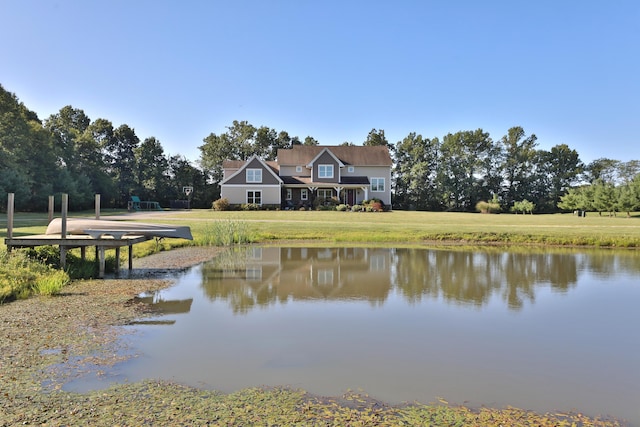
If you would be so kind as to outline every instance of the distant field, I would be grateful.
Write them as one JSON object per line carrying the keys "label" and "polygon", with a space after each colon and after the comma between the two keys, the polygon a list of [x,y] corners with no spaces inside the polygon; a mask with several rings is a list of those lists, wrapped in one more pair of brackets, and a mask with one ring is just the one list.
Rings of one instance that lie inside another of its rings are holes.
{"label": "distant field", "polygon": [[[135,214],[132,219],[148,222],[177,223],[191,226],[194,236],[207,232],[211,221],[243,222],[251,234],[252,241],[263,242],[289,240],[301,240],[334,243],[420,244],[436,241],[451,241],[473,243],[536,244],[559,245],[630,247],[640,248],[640,214],[628,218],[622,213],[616,217],[600,216],[596,213],[590,213],[585,217],[578,217],[571,214],[536,215],[517,215],[507,214],[491,215],[471,213],[396,211],[384,213],[364,213],[325,211],[239,211],[219,212],[208,210],[193,210],[189,211],[168,211],[148,219],[142,214]],[[14,235],[43,233],[46,226],[47,214],[17,213],[14,220]],[[0,236],[6,236],[6,215],[0,215]],[[94,212],[84,212],[70,215],[92,216]]]}

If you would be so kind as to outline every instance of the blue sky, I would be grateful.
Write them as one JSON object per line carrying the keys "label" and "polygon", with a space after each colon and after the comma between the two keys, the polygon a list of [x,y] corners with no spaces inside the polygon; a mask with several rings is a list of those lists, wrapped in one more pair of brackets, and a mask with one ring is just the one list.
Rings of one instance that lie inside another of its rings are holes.
{"label": "blue sky", "polygon": [[497,141],[513,126],[522,126],[528,134],[536,134],[541,150],[563,143],[576,150],[585,163],[604,157],[625,161],[640,160],[640,3],[636,0],[568,1],[546,0],[336,1],[330,0],[192,1],[134,0],[0,0],[0,83],[44,119],[67,104],[84,110],[91,119],[106,118],[116,126],[124,123],[134,128],[139,138],[158,137],[167,154],[181,154],[194,161],[200,157],[198,148],[209,133],[222,134],[233,120],[245,120],[254,125],[288,131],[291,136],[316,138],[321,144],[362,143],[372,128],[384,129],[388,140],[394,144],[413,131],[431,139],[464,130],[484,129]]}

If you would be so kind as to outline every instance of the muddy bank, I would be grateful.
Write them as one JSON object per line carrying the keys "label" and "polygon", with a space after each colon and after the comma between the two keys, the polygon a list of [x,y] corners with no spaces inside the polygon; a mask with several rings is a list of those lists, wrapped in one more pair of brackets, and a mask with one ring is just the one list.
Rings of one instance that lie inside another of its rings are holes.
{"label": "muddy bank", "polygon": [[[134,296],[143,292],[156,290],[169,286],[173,281],[164,278],[167,273],[181,270],[214,257],[220,250],[215,248],[185,248],[167,252],[163,252],[134,261],[134,271],[125,278],[112,278],[105,280],[77,281],[66,287],[61,295],[53,297],[37,297],[0,305],[0,398],[2,402],[0,409],[0,425],[7,426],[26,423],[41,424],[57,419],[66,420],[60,424],[67,424],[75,419],[65,417],[75,411],[73,407],[78,396],[59,392],[61,385],[71,375],[78,375],[102,365],[111,365],[122,359],[120,349],[116,348],[121,331],[118,327],[126,324],[134,319],[145,315],[145,306],[131,302]],[[70,369],[59,370],[51,367],[63,363]]]}

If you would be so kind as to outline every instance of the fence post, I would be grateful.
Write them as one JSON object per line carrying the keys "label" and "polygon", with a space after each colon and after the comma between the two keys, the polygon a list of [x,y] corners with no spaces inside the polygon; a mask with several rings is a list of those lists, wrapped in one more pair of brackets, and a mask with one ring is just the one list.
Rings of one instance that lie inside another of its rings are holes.
{"label": "fence post", "polygon": [[60,245],[60,267],[64,270],[66,266],[66,254],[67,248],[63,241],[66,239],[67,229],[67,224],[68,202],[68,194],[62,194],[62,202],[61,211],[62,215],[61,222],[61,237],[62,241]]}
{"label": "fence post", "polygon": [[13,231],[14,204],[15,193],[8,193],[7,212],[7,241],[9,242],[7,245],[7,251],[10,252],[12,248],[11,243]]}
{"label": "fence post", "polygon": [[100,203],[101,195],[99,194],[95,194],[95,217],[98,221],[100,218],[100,207],[101,201]]}
{"label": "fence post", "polygon": [[49,223],[53,220],[54,212],[55,209],[54,204],[54,197],[55,196],[52,195],[48,196],[48,219]]}

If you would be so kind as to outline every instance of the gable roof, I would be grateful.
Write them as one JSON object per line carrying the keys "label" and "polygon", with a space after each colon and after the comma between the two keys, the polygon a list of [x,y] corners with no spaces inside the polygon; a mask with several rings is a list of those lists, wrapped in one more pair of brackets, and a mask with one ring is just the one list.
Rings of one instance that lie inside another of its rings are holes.
{"label": "gable roof", "polygon": [[312,167],[315,162],[325,153],[327,153],[337,162],[339,167],[343,167],[345,166],[343,162],[333,153],[326,147],[316,155],[307,165],[308,168]]}
{"label": "gable roof", "polygon": [[369,166],[392,166],[392,160],[387,146],[313,146],[295,145],[289,149],[279,149],[277,153],[278,164],[290,166],[297,165],[307,165],[311,163],[324,151],[328,151],[341,162],[346,165]]}
{"label": "gable roof", "polygon": [[228,160],[223,161],[223,168],[226,164],[226,166],[233,169],[233,168],[238,167],[238,170],[234,173],[220,182],[221,185],[225,183],[244,171],[247,167],[253,160],[257,160],[261,164],[263,168],[276,178],[278,182],[282,183],[282,180],[278,174],[271,165],[261,159],[256,155],[254,155],[246,161]]}

